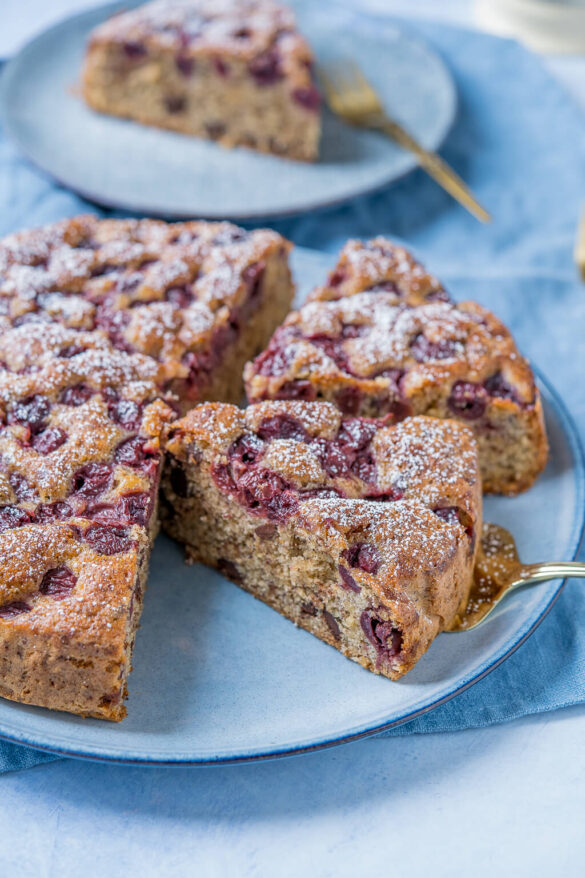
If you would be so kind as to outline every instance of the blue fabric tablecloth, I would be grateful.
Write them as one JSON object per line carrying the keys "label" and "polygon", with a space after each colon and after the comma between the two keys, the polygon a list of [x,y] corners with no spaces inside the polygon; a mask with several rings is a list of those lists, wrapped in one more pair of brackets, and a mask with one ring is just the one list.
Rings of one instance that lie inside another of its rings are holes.
{"label": "blue fabric tablecloth", "polygon": [[[417,249],[434,273],[446,281],[456,298],[475,298],[495,311],[513,330],[520,346],[560,392],[570,406],[582,437],[585,433],[585,383],[581,375],[585,362],[585,286],[579,281],[571,255],[581,204],[585,202],[585,120],[564,90],[545,71],[538,59],[513,42],[435,24],[417,24],[415,29],[441,52],[456,77],[460,100],[459,115],[442,151],[495,217],[491,226],[483,226],[472,219],[419,170],[380,193],[355,200],[340,208],[271,224],[299,245],[336,252],[349,236],[365,237],[382,234],[401,238]],[[525,645],[488,677],[447,704],[386,734],[400,735],[472,728],[585,702],[585,588],[569,582],[550,615]],[[33,170],[5,140],[0,139],[0,235],[95,208]],[[20,770],[55,757],[0,741],[0,771]]]}

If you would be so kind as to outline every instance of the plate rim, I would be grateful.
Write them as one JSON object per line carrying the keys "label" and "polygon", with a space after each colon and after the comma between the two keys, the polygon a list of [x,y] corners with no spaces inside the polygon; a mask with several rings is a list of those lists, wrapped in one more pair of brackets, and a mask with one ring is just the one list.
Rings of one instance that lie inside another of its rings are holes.
{"label": "plate rim", "polygon": [[[58,176],[43,163],[32,156],[8,107],[12,81],[16,75],[21,59],[34,49],[36,45],[73,22],[85,19],[99,10],[112,14],[120,10],[119,0],[111,0],[73,14],[64,16],[35,35],[20,47],[17,52],[6,61],[0,73],[0,119],[4,134],[19,151],[23,157],[47,178],[64,188],[75,193],[84,200],[98,207],[136,214],[146,214],[154,218],[187,220],[201,213],[196,208],[190,211],[171,211],[139,203],[121,202],[109,198],[105,199],[97,193],[82,186],[75,186]],[[407,162],[402,170],[370,186],[355,188],[351,193],[325,200],[307,201],[304,205],[286,209],[230,213],[220,212],[206,212],[204,218],[211,220],[230,218],[241,222],[285,218],[327,210],[347,203],[355,198],[372,195],[398,182],[421,166],[414,155],[406,154]],[[449,110],[432,150],[437,151],[442,147],[454,125],[459,111],[460,99],[453,73],[438,50],[398,17],[384,18],[384,25],[398,31],[403,38],[424,49],[441,69],[448,94]],[[379,17],[371,13],[363,13],[367,17],[371,18],[382,26]],[[347,7],[333,2],[332,5],[347,11]]]}
{"label": "plate rim", "polygon": [[[162,758],[133,755],[124,756],[84,751],[73,748],[45,745],[29,738],[8,734],[0,727],[0,740],[21,746],[27,746],[58,757],[71,758],[109,764],[143,766],[183,766],[187,767],[242,764],[282,758],[316,752],[374,736],[404,724],[428,713],[469,689],[487,676],[522,646],[540,625],[553,607],[566,584],[568,578],[561,579],[545,605],[528,625],[512,635],[500,649],[496,656],[481,665],[473,676],[451,691],[416,709],[408,711],[388,721],[347,734],[335,734],[310,744],[269,749],[261,753],[232,755],[193,759],[185,759],[180,755],[176,758]],[[575,508],[581,511],[580,519],[576,517],[571,538],[570,560],[574,560],[579,551],[585,535],[585,450],[576,424],[560,394],[552,384],[538,369],[533,367],[534,374],[550,398],[573,456],[576,493]]]}

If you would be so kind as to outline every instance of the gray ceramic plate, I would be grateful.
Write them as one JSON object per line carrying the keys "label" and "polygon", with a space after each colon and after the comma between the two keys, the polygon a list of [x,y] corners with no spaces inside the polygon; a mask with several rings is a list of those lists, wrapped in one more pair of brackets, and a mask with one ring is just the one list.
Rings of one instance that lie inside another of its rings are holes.
{"label": "gray ceramic plate", "polygon": [[[378,188],[402,176],[416,165],[413,158],[379,134],[354,131],[326,113],[321,160],[313,165],[260,155],[245,149],[225,150],[212,143],[97,114],[86,108],[76,91],[87,35],[94,26],[120,8],[137,5],[136,0],[84,12],[42,33],[9,62],[2,77],[1,109],[6,132],[32,161],[66,186],[101,204],[152,215],[242,219],[292,213],[329,205]],[[378,88],[388,108],[427,148],[438,149],[454,119],[456,100],[453,82],[443,63],[430,48],[398,28],[313,0],[297,0],[298,17],[321,62],[331,55],[356,59]]]}
{"label": "gray ceramic plate", "polygon": [[[185,567],[179,547],[160,536],[154,554],[148,592],[130,680],[129,716],[119,725],[90,720],[0,701],[0,737],[69,755],[138,763],[212,763],[255,759],[313,749],[366,735],[402,722],[450,698],[485,675],[524,641],[548,611],[563,584],[555,581],[511,596],[484,627],[464,635],[440,635],[413,671],[397,684],[369,673],[292,624],[221,577],[202,567]],[[573,559],[578,547],[585,511],[584,468],[576,432],[559,399],[541,382],[551,446],[549,467],[532,490],[516,499],[487,498],[485,517],[513,529],[524,560]],[[299,248],[293,259],[301,296],[322,279],[331,259]]]}

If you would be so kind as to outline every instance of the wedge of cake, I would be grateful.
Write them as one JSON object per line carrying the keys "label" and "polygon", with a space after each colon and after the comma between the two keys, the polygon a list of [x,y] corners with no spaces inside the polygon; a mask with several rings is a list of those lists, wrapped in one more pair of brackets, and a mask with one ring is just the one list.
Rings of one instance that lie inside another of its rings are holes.
{"label": "wedge of cake", "polygon": [[156,511],[161,459],[159,439],[162,427],[173,413],[158,397],[158,364],[150,358],[116,351],[98,335],[41,322],[0,330],[0,696],[24,703],[120,721],[126,713],[123,701],[146,580],[150,550],[156,529]]}
{"label": "wedge of cake", "polygon": [[227,147],[244,146],[294,159],[316,160],[320,134],[320,96],[312,77],[312,53],[305,39],[297,32],[294,16],[289,8],[271,0],[159,0],[118,15],[96,28],[90,38],[83,74],[83,94],[87,103],[97,111],[188,134],[213,139]]}
{"label": "wedge of cake", "polygon": [[289,309],[294,290],[288,264],[289,242],[268,229],[248,232],[228,223],[191,222],[172,224],[150,220],[99,220],[89,214],[0,240],[0,322],[16,325],[39,322],[56,322],[73,329],[98,331],[118,350],[148,355],[160,365],[161,389],[178,397],[178,407],[185,411],[198,401],[209,399],[239,402],[243,393],[242,369],[245,361],[260,351]]}
{"label": "wedge of cake", "polygon": [[261,348],[287,310],[293,291],[288,264],[288,244],[278,234],[261,231],[248,233],[228,224],[103,220],[86,216],[11,236],[0,241],[0,695],[21,702],[119,721],[125,714],[123,699],[157,520],[156,509],[161,460],[159,441],[162,425],[195,400],[211,397],[239,400],[242,390],[241,368],[247,356]]}
{"label": "wedge of cake", "polygon": [[324,301],[335,300],[363,292],[392,294],[396,303],[406,302],[415,305],[431,302],[450,302],[451,298],[438,279],[428,273],[424,266],[416,260],[408,250],[380,236],[366,242],[356,239],[348,240],[341,251],[337,264],[330,272],[324,285],[316,287],[307,297],[307,301]]}
{"label": "wedge of cake", "polygon": [[323,400],[333,402],[344,414],[384,418],[392,424],[414,414],[462,420],[475,431],[485,491],[512,495],[529,487],[544,468],[547,456],[547,443],[540,397],[529,363],[520,355],[509,331],[494,315],[474,302],[452,303],[439,284],[403,250],[380,238],[366,244],[350,241],[325,287],[318,288],[300,310],[291,313],[276,331],[266,350],[245,368],[246,391],[250,402],[271,399]]}
{"label": "wedge of cake", "polygon": [[416,416],[389,428],[377,420],[345,417],[329,403],[266,402],[242,410],[230,405],[206,403],[169,427],[165,444],[168,456],[162,484],[161,519],[169,534],[186,545],[188,556],[218,569],[234,582],[366,668],[395,680],[411,669],[439,632],[448,626],[468,598],[481,520],[481,485],[472,431],[457,422]]}

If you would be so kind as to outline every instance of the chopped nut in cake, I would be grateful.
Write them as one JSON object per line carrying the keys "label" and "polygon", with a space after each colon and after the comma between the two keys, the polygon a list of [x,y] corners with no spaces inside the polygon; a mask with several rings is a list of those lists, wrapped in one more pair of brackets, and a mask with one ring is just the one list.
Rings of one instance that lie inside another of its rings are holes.
{"label": "chopped nut in cake", "polygon": [[215,567],[240,586],[366,668],[396,679],[412,668],[440,631],[448,627],[468,597],[481,522],[481,485],[473,434],[467,427],[454,421],[415,416],[393,427],[374,419],[345,417],[330,403],[286,401],[258,403],[242,411],[231,405],[207,403],[199,406],[166,430],[167,463],[162,481],[161,518],[167,533],[185,544],[189,558]]}
{"label": "chopped nut in cake", "polygon": [[306,40],[298,33],[291,9],[272,0],[157,0],[130,11],[120,13],[95,29],[90,38],[83,74],[83,95],[88,104],[98,111],[217,141],[224,146],[242,146],[295,159],[316,160],[320,134],[320,96],[312,76],[313,55]]}

